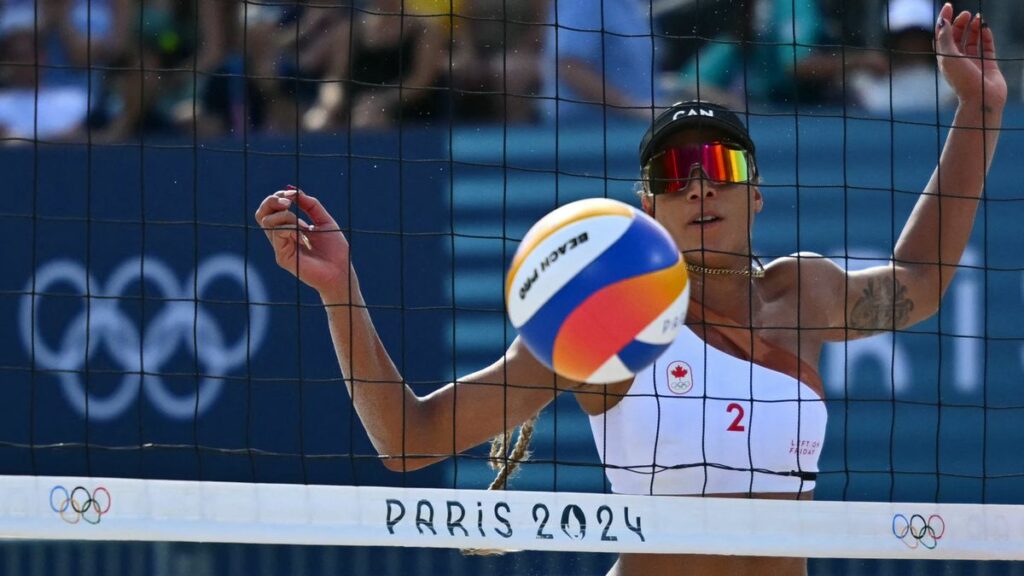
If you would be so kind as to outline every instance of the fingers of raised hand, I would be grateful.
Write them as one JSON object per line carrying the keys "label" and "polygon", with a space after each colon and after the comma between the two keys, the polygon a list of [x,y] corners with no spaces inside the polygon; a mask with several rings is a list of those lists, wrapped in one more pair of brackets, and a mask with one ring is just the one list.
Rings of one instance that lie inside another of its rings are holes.
{"label": "fingers of raised hand", "polygon": [[[953,13],[951,4],[946,3],[940,11],[937,32],[937,52],[943,56],[964,56],[976,58],[981,56],[983,50],[986,57],[994,57],[994,45],[991,32],[985,24],[980,13],[972,15],[969,11],[962,11],[951,20],[947,20]],[[948,27],[943,24],[948,23]]]}
{"label": "fingers of raised hand", "polygon": [[326,230],[333,229],[337,229],[337,225],[331,216],[318,199],[297,188],[290,190],[296,193],[294,199],[301,210],[308,215],[313,224],[318,228]]}
{"label": "fingers of raised hand", "polygon": [[971,21],[971,13],[967,11],[961,11],[952,21],[952,27],[953,39],[957,46],[962,49],[964,45],[966,33],[968,26]]}
{"label": "fingers of raised hand", "polygon": [[987,22],[983,21],[981,27],[981,36],[982,50],[984,58],[994,60],[996,57],[996,51],[994,38],[992,30],[988,27]]}
{"label": "fingers of raised hand", "polygon": [[297,193],[296,191],[284,190],[280,190],[268,196],[262,201],[255,214],[255,220],[262,225],[263,218],[271,214],[287,211],[294,202],[294,197]]}
{"label": "fingers of raised hand", "polygon": [[962,35],[962,31],[954,27],[953,6],[947,2],[942,7],[939,12],[936,24],[935,37],[935,47],[936,53],[940,56],[947,56],[959,54],[959,47]]}
{"label": "fingers of raised hand", "polygon": [[307,233],[314,228],[290,211],[284,210],[266,215],[260,220],[260,224],[271,241],[276,245],[285,246],[297,241],[302,242],[307,249],[312,248]]}
{"label": "fingers of raised hand", "polygon": [[976,58],[980,56],[979,47],[981,41],[982,21],[980,14],[978,14],[970,21],[964,35],[964,44],[963,48],[965,55]]}
{"label": "fingers of raised hand", "polygon": [[952,20],[953,16],[953,5],[949,2],[945,2],[941,7],[939,11],[939,19],[944,20],[948,22]]}

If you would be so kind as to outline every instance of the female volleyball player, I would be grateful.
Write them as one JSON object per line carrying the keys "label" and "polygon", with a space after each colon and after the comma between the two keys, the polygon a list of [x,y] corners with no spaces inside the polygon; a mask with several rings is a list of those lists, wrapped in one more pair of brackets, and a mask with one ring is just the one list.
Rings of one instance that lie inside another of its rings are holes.
{"label": "female volleyball player", "polygon": [[[461,452],[532,418],[561,391],[572,391],[590,420],[613,490],[623,493],[807,498],[811,494],[825,427],[821,380],[816,369],[823,344],[907,327],[935,313],[967,243],[986,172],[996,145],[1007,88],[996,63],[993,36],[981,17],[964,12],[953,18],[953,7],[946,3],[935,28],[940,68],[960,101],[937,168],[902,231],[888,265],[848,273],[817,254],[801,254],[777,260],[762,268],[750,251],[752,223],[765,204],[758,183],[753,144],[739,118],[721,107],[699,103],[679,104],[657,118],[640,145],[644,179],[642,206],[667,228],[685,256],[693,280],[688,324],[655,368],[630,381],[599,388],[557,378],[516,340],[497,363],[420,398],[406,386],[375,331],[349,258],[348,243],[318,200],[297,190],[280,191],[266,198],[255,215],[273,245],[278,263],[319,292],[327,310],[333,342],[358,414],[386,465],[393,470],[418,469],[442,458],[418,456]],[[623,554],[613,569],[613,574],[800,574],[807,568],[804,559]],[[311,225],[288,210],[294,203],[308,216]]]}

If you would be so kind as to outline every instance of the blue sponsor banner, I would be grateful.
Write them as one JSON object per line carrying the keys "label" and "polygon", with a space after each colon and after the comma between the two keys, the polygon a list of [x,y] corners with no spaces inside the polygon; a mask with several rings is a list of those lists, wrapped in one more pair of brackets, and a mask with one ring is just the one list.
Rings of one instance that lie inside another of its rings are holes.
{"label": "blue sponsor banner", "polygon": [[[407,476],[384,471],[351,408],[316,294],[277,267],[252,215],[262,197],[292,182],[321,198],[351,237],[355,264],[377,325],[400,370],[421,394],[496,359],[515,334],[505,321],[501,295],[505,265],[528,226],[554,207],[583,197],[606,196],[633,202],[636,148],[643,126],[599,123],[570,129],[486,127],[382,133],[349,138],[305,137],[300,141],[229,142],[193,147],[189,141],[153,142],[145,148],[54,145],[6,149],[0,157],[9,193],[0,217],[6,273],[0,279],[0,370],[5,386],[5,418],[0,419],[0,472],[282,482],[483,486],[492,472],[472,456]],[[1018,424],[1024,412],[1024,324],[1019,223],[1024,211],[1014,165],[1024,146],[1011,131],[1003,137],[967,254],[938,316],[907,331],[829,347],[821,361],[831,416],[826,446],[793,445],[793,450],[822,453],[819,498],[1018,502],[1024,476],[1020,459],[1008,458],[1024,440]],[[767,259],[802,251],[820,253],[851,269],[883,263],[932,171],[944,136],[931,117],[904,123],[823,115],[751,117],[766,204],[755,225],[755,249]],[[535,437],[537,460],[516,481],[518,487],[552,490],[604,490],[587,422],[569,397],[546,410]],[[1014,109],[1004,124],[1016,127],[1024,116]]]}
{"label": "blue sponsor banner", "polygon": [[365,295],[388,346],[406,377],[432,388],[440,375],[434,360],[447,353],[442,331],[450,325],[450,312],[436,307],[450,270],[435,262],[448,238],[448,163],[438,134],[408,132],[342,140],[316,139],[300,143],[272,141],[194,147],[182,141],[146,143],[148,147],[48,146],[8,148],[0,158],[12,194],[1,218],[6,272],[0,282],[0,317],[3,321],[1,361],[6,415],[0,424],[0,468],[4,473],[79,474],[243,481],[349,483],[414,483],[419,480],[385,473],[352,413],[317,295],[275,265],[269,245],[252,217],[262,197],[295,183],[319,197],[349,232]]}

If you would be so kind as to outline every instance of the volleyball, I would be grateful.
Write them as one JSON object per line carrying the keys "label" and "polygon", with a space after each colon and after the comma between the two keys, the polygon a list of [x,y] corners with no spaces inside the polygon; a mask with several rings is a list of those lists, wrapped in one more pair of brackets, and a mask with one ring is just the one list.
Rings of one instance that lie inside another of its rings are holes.
{"label": "volleyball", "polygon": [[506,279],[506,298],[508,317],[529,350],[540,361],[565,378],[593,384],[607,384],[625,380],[652,364],[674,339],[685,322],[690,287],[684,261],[672,237],[658,222],[638,209],[613,199],[595,198],[573,202],[550,212],[531,227],[518,248]]}

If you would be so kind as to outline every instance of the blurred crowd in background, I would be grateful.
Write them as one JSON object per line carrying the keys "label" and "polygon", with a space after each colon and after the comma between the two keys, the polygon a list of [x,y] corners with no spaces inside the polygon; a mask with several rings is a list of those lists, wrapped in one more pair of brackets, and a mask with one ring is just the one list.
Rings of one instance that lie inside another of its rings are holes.
{"label": "blurred crowd in background", "polygon": [[[931,41],[938,5],[930,0],[25,0],[0,0],[0,136],[11,143],[33,139],[120,142],[169,134],[208,138],[385,128],[400,123],[562,123],[620,117],[650,118],[653,109],[696,96],[746,110],[842,106],[852,112],[883,115],[930,110],[955,104],[952,93],[936,70]],[[1021,43],[1024,3],[1019,0],[969,0],[956,3],[956,9],[981,10],[996,33],[1005,73],[1020,95]]]}

